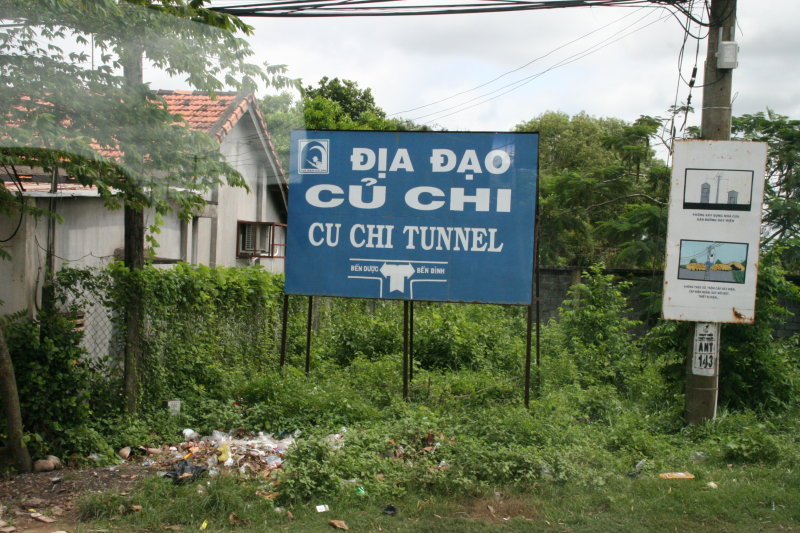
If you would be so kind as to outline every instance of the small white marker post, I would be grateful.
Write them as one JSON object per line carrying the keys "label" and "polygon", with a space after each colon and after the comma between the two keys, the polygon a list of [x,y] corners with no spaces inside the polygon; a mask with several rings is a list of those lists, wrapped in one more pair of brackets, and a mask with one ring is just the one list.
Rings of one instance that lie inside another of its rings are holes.
{"label": "small white marker post", "polygon": [[701,376],[713,378],[713,417],[716,416],[718,389],[719,363],[720,323],[698,322],[695,325],[694,339],[692,351],[691,373],[696,376]]}

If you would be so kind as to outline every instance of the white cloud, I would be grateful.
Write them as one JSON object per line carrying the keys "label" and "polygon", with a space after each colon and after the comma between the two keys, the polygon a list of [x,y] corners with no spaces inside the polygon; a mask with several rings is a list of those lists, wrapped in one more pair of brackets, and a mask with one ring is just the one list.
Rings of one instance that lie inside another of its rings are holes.
{"label": "white cloud", "polygon": [[[353,79],[363,88],[371,88],[379,105],[390,113],[425,105],[477,86],[552,51],[549,56],[486,87],[435,106],[403,114],[408,119],[451,106],[536,73],[573,54],[581,53],[605,37],[623,34],[665,15],[665,10],[656,8],[574,8],[506,14],[417,17],[306,19],[249,19],[257,32],[250,40],[261,60],[289,65],[289,74],[313,85],[323,76]],[[671,16],[579,60],[546,73],[519,88],[482,104],[445,117],[449,112],[423,118],[450,129],[503,130],[547,110],[558,109],[572,114],[582,110],[597,116],[612,116],[633,120],[642,114],[663,115],[674,102],[678,74],[677,65],[684,30]],[[800,78],[796,77],[800,36],[793,26],[800,15],[800,3],[795,0],[771,0],[767,2],[739,2],[738,41],[741,45],[740,66],[734,73],[735,113],[751,113],[770,107],[789,116],[800,116]],[[686,44],[683,75],[688,78],[694,61],[696,41],[690,38]],[[705,44],[701,42],[697,84],[701,86]],[[552,50],[594,30],[598,31],[558,51]],[[702,90],[694,89],[693,103],[699,111]],[[686,99],[687,88],[681,85],[679,100]]]}

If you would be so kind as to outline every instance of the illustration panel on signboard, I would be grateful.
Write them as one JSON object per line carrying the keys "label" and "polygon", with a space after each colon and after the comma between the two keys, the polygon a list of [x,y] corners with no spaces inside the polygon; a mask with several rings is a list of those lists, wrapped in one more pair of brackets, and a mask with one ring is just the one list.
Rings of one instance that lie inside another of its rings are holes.
{"label": "illustration panel on signboard", "polygon": [[685,172],[683,207],[687,209],[721,210],[736,211],[750,211],[752,203],[753,180],[754,172],[750,170],[703,169],[688,168]]}
{"label": "illustration panel on signboard", "polygon": [[744,284],[746,278],[748,243],[717,242],[711,241],[681,240],[678,279],[707,281],[711,282]]}

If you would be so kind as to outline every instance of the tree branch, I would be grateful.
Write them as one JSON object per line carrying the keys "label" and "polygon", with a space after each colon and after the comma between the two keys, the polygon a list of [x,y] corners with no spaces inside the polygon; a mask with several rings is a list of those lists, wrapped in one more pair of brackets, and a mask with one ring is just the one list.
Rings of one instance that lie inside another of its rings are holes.
{"label": "tree branch", "polygon": [[597,204],[587,206],[587,210],[603,206],[617,201],[622,200],[639,197],[642,197],[660,206],[664,206],[668,205],[667,202],[662,202],[650,196],[645,194],[638,193],[634,194],[623,196]]}

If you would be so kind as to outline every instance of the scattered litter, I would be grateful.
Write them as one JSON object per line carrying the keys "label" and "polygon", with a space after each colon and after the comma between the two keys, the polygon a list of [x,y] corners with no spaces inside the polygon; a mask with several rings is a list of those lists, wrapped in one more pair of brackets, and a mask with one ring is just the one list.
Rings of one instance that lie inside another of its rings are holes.
{"label": "scattered litter", "polygon": [[188,441],[196,440],[200,439],[200,435],[195,431],[193,429],[187,428],[182,431],[185,440]]}
{"label": "scattered litter", "polygon": [[331,520],[329,523],[331,526],[337,529],[345,530],[349,530],[349,528],[346,523],[342,520]]}
{"label": "scattered litter", "polygon": [[34,497],[24,499],[21,503],[23,507],[30,508],[36,508],[44,506],[47,502],[41,498]]}
{"label": "scattered litter", "polygon": [[718,487],[718,486],[715,482],[711,481],[707,483],[706,486],[712,489],[717,489]]}
{"label": "scattered litter", "polygon": [[47,523],[52,523],[56,521],[56,520],[52,518],[37,512],[30,513],[30,517],[40,522]]}
{"label": "scattered litter", "polygon": [[175,416],[180,414],[181,408],[181,400],[170,400],[166,402],[168,411],[170,415]]}
{"label": "scattered litter", "polygon": [[220,445],[217,450],[218,456],[218,460],[225,463],[229,460],[231,456],[230,449],[230,443],[226,442]]}
{"label": "scattered litter", "polygon": [[206,467],[194,465],[185,460],[181,460],[173,466],[174,467],[163,476],[165,477],[173,479],[173,483],[178,484],[184,483],[188,481],[194,481],[208,469]]}
{"label": "scattered litter", "polygon": [[63,468],[63,464],[59,458],[53,455],[48,455],[45,459],[53,464],[54,468],[54,469],[58,470]]}
{"label": "scattered litter", "polygon": [[695,476],[687,472],[671,472],[667,473],[663,473],[659,474],[659,478],[664,479],[694,479]]}
{"label": "scattered litter", "polygon": [[52,461],[45,459],[36,460],[33,464],[33,468],[34,472],[49,472],[55,469],[55,465]]}
{"label": "scattered litter", "polygon": [[233,512],[231,512],[228,517],[228,522],[234,526],[244,526],[248,524],[248,521],[243,519]]}
{"label": "scattered litter", "polygon": [[118,454],[122,459],[127,460],[129,457],[131,453],[131,447],[127,446],[129,447],[124,447],[119,450]]}
{"label": "scattered litter", "polygon": [[694,464],[698,464],[704,460],[705,458],[705,453],[701,451],[696,451],[691,454],[691,459],[693,463]]}
{"label": "scattered litter", "polygon": [[207,529],[208,525],[208,521],[206,520],[204,520],[199,529],[202,530],[203,530]]}
{"label": "scattered litter", "polygon": [[329,507],[330,506],[322,504],[324,505],[317,505],[315,508],[318,513],[328,512],[329,511]]}
{"label": "scattered litter", "polygon": [[356,490],[356,494],[359,496],[364,496],[366,495],[366,491],[362,486],[358,486]]}
{"label": "scattered litter", "polygon": [[383,514],[385,514],[389,516],[393,516],[397,514],[397,510],[395,506],[391,504],[389,504],[383,509]]}
{"label": "scattered litter", "polygon": [[627,475],[632,478],[634,478],[638,476],[646,465],[647,461],[645,457],[636,463],[636,464],[633,471],[629,472],[628,473]]}
{"label": "scattered litter", "polygon": [[327,435],[323,440],[330,445],[332,449],[337,450],[343,447],[344,443],[343,439],[347,430],[345,427],[341,427],[339,433]]}

